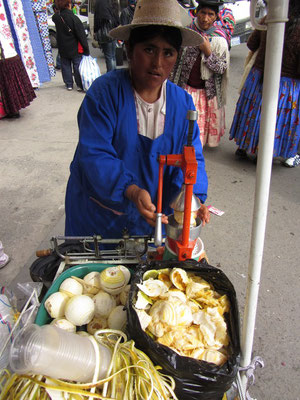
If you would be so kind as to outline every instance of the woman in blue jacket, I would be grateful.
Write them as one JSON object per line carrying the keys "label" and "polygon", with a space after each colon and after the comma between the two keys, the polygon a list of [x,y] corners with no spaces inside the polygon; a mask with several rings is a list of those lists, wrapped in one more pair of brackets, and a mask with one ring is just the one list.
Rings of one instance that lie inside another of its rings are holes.
{"label": "woman in blue jacket", "polygon": [[[66,236],[73,236],[98,234],[105,238],[119,238],[124,228],[128,229],[130,235],[152,234],[156,218],[155,209],[158,181],[158,163],[157,158],[159,154],[180,154],[187,143],[188,122],[186,118],[188,109],[195,110],[191,95],[167,80],[176,60],[181,45],[197,45],[203,41],[198,33],[184,28],[180,20],[180,9],[176,0],[163,0],[157,3],[150,0],[139,0],[132,24],[118,27],[110,32],[111,36],[126,42],[129,65],[129,69],[119,69],[103,75],[94,82],[85,97],[78,114],[79,134],[79,141],[71,167],[71,171],[66,194]],[[209,221],[209,213],[204,204],[207,194],[207,179],[198,126],[194,125],[193,139],[198,165],[197,182],[194,186],[194,192],[200,199],[202,204],[199,214],[204,224]],[[170,213],[169,203],[180,190],[183,182],[183,174],[179,167],[166,167],[164,173],[163,211],[166,216]],[[163,222],[167,224],[167,217],[163,217]]]}

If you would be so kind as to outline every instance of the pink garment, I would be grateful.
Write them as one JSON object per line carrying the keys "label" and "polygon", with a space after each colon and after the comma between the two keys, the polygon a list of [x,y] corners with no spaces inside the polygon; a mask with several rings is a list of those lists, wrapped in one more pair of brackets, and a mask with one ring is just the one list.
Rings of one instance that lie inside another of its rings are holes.
{"label": "pink garment", "polygon": [[6,115],[5,109],[4,108],[3,103],[0,97],[0,119],[4,118]]}
{"label": "pink garment", "polygon": [[198,118],[197,122],[200,130],[200,138],[203,148],[206,144],[209,147],[218,147],[221,137],[225,134],[225,110],[224,106],[218,109],[217,98],[215,97],[212,99],[208,100],[205,94],[205,89],[195,89],[186,84],[185,89],[192,97],[196,108],[198,112]]}

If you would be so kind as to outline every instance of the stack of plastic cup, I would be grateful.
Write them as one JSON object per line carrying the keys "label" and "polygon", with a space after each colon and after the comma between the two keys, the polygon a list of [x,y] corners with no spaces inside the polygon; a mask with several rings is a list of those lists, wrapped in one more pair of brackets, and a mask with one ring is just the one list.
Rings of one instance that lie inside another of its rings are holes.
{"label": "stack of plastic cup", "polygon": [[[68,332],[56,327],[49,325],[39,326],[32,324],[21,330],[13,342],[10,353],[10,365],[13,371],[20,374],[25,373],[44,375],[55,378],[85,383],[92,381],[95,370],[96,355],[94,346],[91,340],[87,337]],[[100,371],[98,379],[104,378],[108,369],[111,359],[111,353],[109,349],[99,344],[100,356]]]}
{"label": "stack of plastic cup", "polygon": [[[7,342],[9,336],[11,332],[14,323],[12,307],[6,295],[2,294],[0,296],[0,370],[7,367],[9,362],[9,353],[11,342],[11,340]],[[5,347],[4,346],[6,342],[7,343]]]}

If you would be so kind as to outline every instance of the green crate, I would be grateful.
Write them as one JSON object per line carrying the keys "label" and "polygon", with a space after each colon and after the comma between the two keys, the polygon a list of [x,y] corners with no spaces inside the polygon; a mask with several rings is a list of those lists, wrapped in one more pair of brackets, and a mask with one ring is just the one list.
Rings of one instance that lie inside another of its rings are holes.
{"label": "green crate", "polygon": [[106,268],[114,266],[110,264],[94,263],[86,263],[88,264],[83,264],[71,267],[58,276],[56,280],[52,284],[48,290],[41,303],[36,316],[35,320],[35,324],[42,326],[49,323],[53,320],[49,315],[44,306],[46,299],[52,294],[58,291],[61,284],[66,278],[73,276],[77,277],[82,278],[87,274],[91,272],[96,271],[100,272]]}

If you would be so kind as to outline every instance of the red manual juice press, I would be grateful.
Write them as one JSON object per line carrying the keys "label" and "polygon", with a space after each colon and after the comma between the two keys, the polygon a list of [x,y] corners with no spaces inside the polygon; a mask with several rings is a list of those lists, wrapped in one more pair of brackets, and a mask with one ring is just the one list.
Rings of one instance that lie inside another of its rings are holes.
{"label": "red manual juice press", "polygon": [[197,111],[189,110],[186,117],[189,121],[187,144],[183,149],[183,154],[174,154],[162,155],[158,156],[159,168],[158,192],[157,197],[157,214],[155,232],[155,246],[161,246],[162,242],[162,204],[163,182],[163,171],[165,165],[179,167],[183,170],[184,182],[180,193],[177,197],[170,205],[174,210],[174,214],[168,216],[168,223],[166,226],[167,242],[173,253],[176,253],[178,260],[183,261],[187,259],[191,259],[196,242],[200,234],[202,222],[196,215],[198,210],[201,206],[200,200],[193,194],[193,186],[196,182],[197,176],[197,163],[194,146],[192,144],[194,125],[198,115]]}

